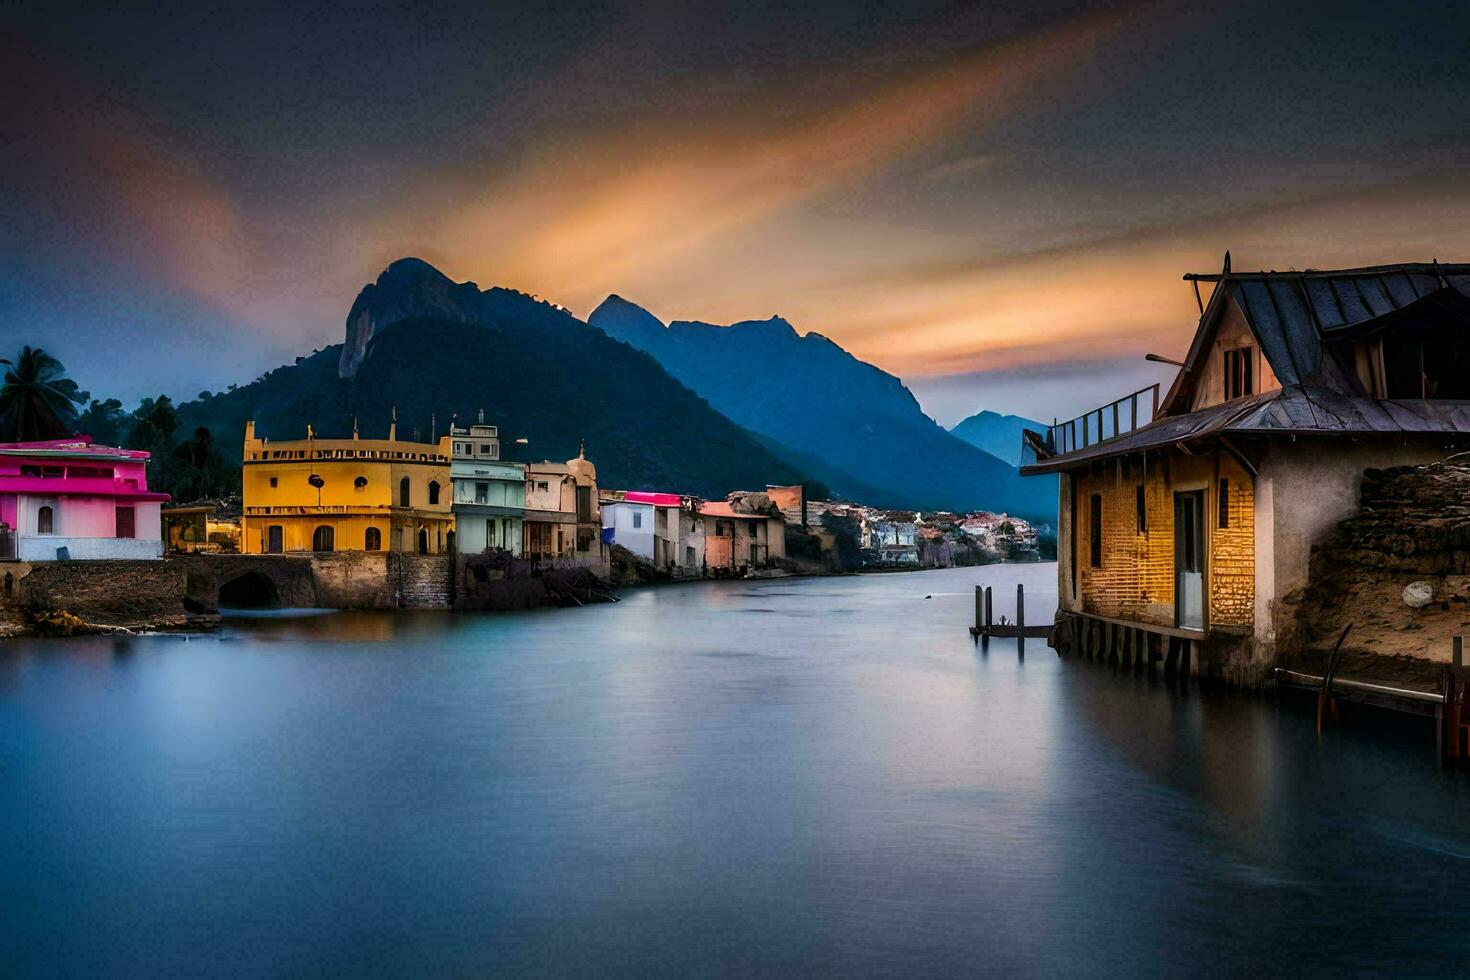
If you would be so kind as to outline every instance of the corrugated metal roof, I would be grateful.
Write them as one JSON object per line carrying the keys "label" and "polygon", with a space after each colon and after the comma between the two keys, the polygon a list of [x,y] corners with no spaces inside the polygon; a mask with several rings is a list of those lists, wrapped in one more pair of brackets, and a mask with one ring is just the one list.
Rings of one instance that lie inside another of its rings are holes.
{"label": "corrugated metal roof", "polygon": [[1184,415],[1164,417],[1120,437],[1061,456],[1052,457],[1021,468],[1022,475],[1037,475],[1065,470],[1099,459],[1175,446],[1221,435],[1278,435],[1290,433],[1337,435],[1455,433],[1470,434],[1470,402],[1437,400],[1380,400],[1359,396],[1350,396],[1323,386],[1292,386],[1248,398],[1232,401]]}

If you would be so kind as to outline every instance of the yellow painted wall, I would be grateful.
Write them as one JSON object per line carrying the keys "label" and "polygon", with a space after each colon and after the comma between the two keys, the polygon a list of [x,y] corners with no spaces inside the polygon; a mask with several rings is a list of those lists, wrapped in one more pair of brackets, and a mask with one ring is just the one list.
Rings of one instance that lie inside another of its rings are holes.
{"label": "yellow painted wall", "polygon": [[[1083,612],[1167,626],[1174,626],[1174,491],[1205,490],[1207,620],[1209,625],[1251,626],[1254,614],[1255,551],[1254,538],[1254,489],[1249,475],[1228,453],[1197,456],[1150,456],[1145,466],[1139,459],[1108,460],[1090,470],[1075,471],[1070,475],[1077,488],[1075,522],[1063,520],[1064,590],[1071,588],[1067,575],[1073,555],[1077,566],[1078,603]],[[1094,493],[1102,497],[1102,565],[1091,568],[1091,497]],[[1219,527],[1219,479],[1229,480],[1228,527]],[[1141,483],[1145,489],[1146,528],[1139,533],[1135,489]],[[1069,508],[1072,500],[1064,495],[1063,506]],[[1075,533],[1075,551],[1069,539]]]}
{"label": "yellow painted wall", "polygon": [[[450,532],[454,531],[449,437],[433,445],[395,440],[319,439],[278,442],[256,438],[250,424],[244,442],[242,548],[247,553],[264,553],[270,524],[283,527],[283,551],[311,551],[316,528],[326,525],[334,528],[334,550],[364,550],[368,527],[378,528],[382,550],[417,551],[419,527],[427,531],[430,554],[448,550]],[[400,485],[405,476],[410,481],[409,507],[400,506]],[[430,504],[430,483],[438,483],[438,502]],[[312,486],[309,477],[320,476],[322,487]]]}

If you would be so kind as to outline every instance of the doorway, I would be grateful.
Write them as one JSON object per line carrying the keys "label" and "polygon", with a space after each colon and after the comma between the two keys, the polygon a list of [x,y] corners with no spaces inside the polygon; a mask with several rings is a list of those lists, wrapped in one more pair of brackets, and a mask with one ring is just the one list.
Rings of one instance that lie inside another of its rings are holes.
{"label": "doorway", "polygon": [[1175,530],[1175,589],[1176,623],[1180,628],[1204,630],[1204,536],[1203,531],[1204,491],[1174,492]]}

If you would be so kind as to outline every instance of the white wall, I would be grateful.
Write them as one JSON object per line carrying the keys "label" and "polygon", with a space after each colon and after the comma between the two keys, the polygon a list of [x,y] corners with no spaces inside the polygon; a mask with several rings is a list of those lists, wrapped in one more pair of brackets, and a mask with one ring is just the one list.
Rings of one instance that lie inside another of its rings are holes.
{"label": "white wall", "polygon": [[[125,504],[134,508],[135,537],[128,539],[116,539],[116,499],[111,497],[50,497],[21,495],[18,500],[17,514],[18,550],[22,560],[53,560],[58,547],[67,546],[72,558],[149,558],[162,556],[161,504],[155,500]],[[39,511],[45,505],[53,509],[52,534],[38,534]]]}
{"label": "white wall", "polygon": [[163,556],[163,544],[161,539],[134,538],[126,539],[91,537],[70,537],[55,535],[22,537],[18,543],[18,560],[34,562],[56,560],[58,548],[66,547],[70,558],[76,560],[119,559],[157,559]]}
{"label": "white wall", "polygon": [[[654,507],[650,504],[618,501],[604,503],[601,508],[602,527],[615,529],[613,543],[621,546],[636,554],[652,560],[654,556]],[[640,526],[634,527],[634,515],[638,515]]]}

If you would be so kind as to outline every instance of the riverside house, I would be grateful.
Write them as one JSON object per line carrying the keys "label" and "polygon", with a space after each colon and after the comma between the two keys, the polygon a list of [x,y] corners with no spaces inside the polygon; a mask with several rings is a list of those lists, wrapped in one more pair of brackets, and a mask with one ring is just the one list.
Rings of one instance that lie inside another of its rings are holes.
{"label": "riverside house", "polygon": [[705,554],[704,519],[699,512],[699,502],[694,498],[668,493],[632,491],[615,491],[602,497],[603,538],[651,561],[657,566],[681,577],[703,575]]}
{"label": "riverside house", "polygon": [[785,521],[765,493],[733,493],[730,500],[705,503],[699,507],[698,514],[704,519],[705,565],[711,570],[731,573],[768,566],[773,560],[785,558]]}
{"label": "riverside house", "polygon": [[606,549],[601,540],[601,519],[595,466],[585,455],[584,447],[577,457],[564,463],[545,461],[526,464],[526,483],[523,540],[523,555],[546,559],[573,559],[588,565],[606,564]]}
{"label": "riverside house", "polygon": [[34,562],[61,559],[154,559],[163,556],[160,509],[170,495],[148,491],[146,475],[148,452],[95,445],[85,435],[70,439],[0,444],[0,559]]}
{"label": "riverside house", "polygon": [[527,478],[525,465],[501,461],[497,426],[483,424],[483,415],[480,422],[465,428],[451,427],[453,498],[457,548],[462,555],[501,550],[521,555]]}
{"label": "riverside house", "polygon": [[1085,631],[1092,642],[1135,628],[1194,654],[1198,670],[1256,680],[1297,643],[1298,605],[1308,578],[1311,547],[1357,509],[1364,470],[1438,460],[1467,447],[1470,415],[1470,265],[1405,264],[1333,271],[1231,272],[1228,257],[1222,273],[1185,276],[1196,288],[1202,313],[1188,353],[1163,398],[1155,385],[1040,433],[1026,432],[1027,474],[1060,473],[1058,644],[1073,643]]}
{"label": "riverside house", "polygon": [[257,437],[253,421],[246,424],[243,452],[243,512],[240,549],[247,554],[294,552],[387,551],[438,554],[453,551],[455,526],[452,510],[451,437],[445,436],[435,444],[397,440],[396,421],[390,424],[386,440],[362,439],[355,430],[351,438],[325,439],[316,437],[309,425],[305,440],[275,441]]}

